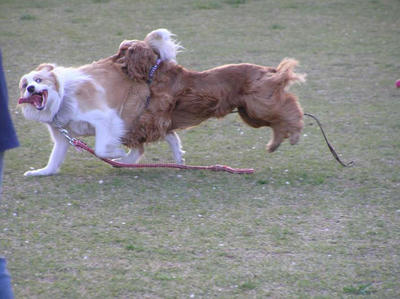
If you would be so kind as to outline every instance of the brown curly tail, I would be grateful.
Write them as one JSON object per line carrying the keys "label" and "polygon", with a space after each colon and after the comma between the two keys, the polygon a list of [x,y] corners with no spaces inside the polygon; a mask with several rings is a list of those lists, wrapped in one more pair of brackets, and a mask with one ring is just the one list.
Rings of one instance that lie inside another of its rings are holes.
{"label": "brown curly tail", "polygon": [[294,83],[301,83],[305,82],[306,74],[299,74],[294,72],[294,68],[300,63],[296,60],[291,58],[284,58],[280,63],[277,68],[276,70],[277,72],[274,79],[278,82],[283,83],[283,86],[289,86]]}

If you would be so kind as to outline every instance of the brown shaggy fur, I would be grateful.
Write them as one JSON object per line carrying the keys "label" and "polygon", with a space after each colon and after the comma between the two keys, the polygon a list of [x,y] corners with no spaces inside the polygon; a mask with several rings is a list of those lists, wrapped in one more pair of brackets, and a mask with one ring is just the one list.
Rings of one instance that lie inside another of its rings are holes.
{"label": "brown shaggy fur", "polygon": [[[273,135],[268,145],[268,150],[273,153],[285,138],[289,138],[291,144],[297,144],[303,127],[303,112],[296,97],[286,90],[291,83],[304,80],[304,75],[295,74],[293,70],[297,63],[294,59],[284,59],[277,68],[267,67],[250,64],[225,65],[201,72],[191,71],[171,61],[164,61],[155,73],[153,81],[149,86],[151,98],[148,106],[142,105],[142,110],[139,116],[132,122],[124,141],[129,147],[137,147],[146,142],[155,141],[163,137],[168,133],[177,129],[185,129],[199,124],[210,117],[220,118],[237,109],[244,122],[255,128],[266,126],[272,127]],[[139,85],[146,86],[151,67],[157,62],[158,54],[144,41],[133,41],[120,47],[120,51],[115,57],[115,61],[122,64],[128,75],[132,79]],[[147,100],[143,97],[143,103]]]}

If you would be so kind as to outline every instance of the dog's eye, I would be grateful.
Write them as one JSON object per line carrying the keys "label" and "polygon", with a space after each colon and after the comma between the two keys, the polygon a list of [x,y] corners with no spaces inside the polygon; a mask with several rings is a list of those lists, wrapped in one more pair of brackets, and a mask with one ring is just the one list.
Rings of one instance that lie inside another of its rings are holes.
{"label": "dog's eye", "polygon": [[36,84],[37,83],[41,83],[42,79],[40,78],[36,78],[38,79],[35,79]]}
{"label": "dog's eye", "polygon": [[27,83],[23,83],[22,87],[24,90],[27,86]]}

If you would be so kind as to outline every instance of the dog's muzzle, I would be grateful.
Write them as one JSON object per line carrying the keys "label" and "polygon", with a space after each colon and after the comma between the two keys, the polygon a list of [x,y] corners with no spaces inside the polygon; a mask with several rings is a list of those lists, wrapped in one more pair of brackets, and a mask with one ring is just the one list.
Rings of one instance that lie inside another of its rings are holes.
{"label": "dog's muzzle", "polygon": [[45,108],[47,101],[48,95],[48,91],[46,90],[41,91],[43,92],[38,92],[32,93],[34,90],[34,86],[30,86],[26,89],[31,93],[28,97],[24,98],[20,98],[18,101],[18,104],[23,104],[27,103],[32,105],[38,110],[42,110]]}

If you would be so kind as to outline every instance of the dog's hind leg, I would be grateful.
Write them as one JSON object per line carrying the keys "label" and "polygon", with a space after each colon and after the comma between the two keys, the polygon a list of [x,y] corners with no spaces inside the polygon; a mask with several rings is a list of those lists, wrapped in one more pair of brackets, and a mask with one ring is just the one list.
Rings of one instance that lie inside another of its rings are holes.
{"label": "dog's hind leg", "polygon": [[174,159],[177,164],[184,164],[184,160],[183,155],[185,153],[182,149],[181,141],[177,133],[175,132],[171,132],[165,136],[165,139],[169,145],[173,154]]}
{"label": "dog's hind leg", "polygon": [[293,145],[297,143],[300,137],[300,134],[303,128],[303,112],[295,96],[288,93],[278,94],[275,95],[276,98],[273,105],[266,101],[258,100],[258,98],[253,98],[247,103],[245,107],[239,107],[238,110],[239,114],[245,123],[255,128],[267,126],[272,128],[272,137],[267,146],[267,150],[270,152],[274,152],[284,140],[284,139],[289,138],[291,144]]}
{"label": "dog's hind leg", "polygon": [[303,120],[303,111],[296,98],[293,94],[286,93],[284,96],[283,104],[280,110],[279,117],[279,121],[271,125],[273,132],[273,137],[271,141],[268,146],[268,151],[273,152],[285,138],[289,138],[290,144],[293,145],[299,141],[300,135],[304,125]]}
{"label": "dog's hind leg", "polygon": [[272,138],[268,144],[266,149],[270,152],[272,152],[276,150],[285,138],[285,135],[280,127],[280,126],[271,123],[270,121],[264,120],[260,118],[250,117],[247,110],[243,107],[239,107],[238,110],[240,116],[245,123],[252,127],[257,128],[263,127],[265,126],[272,127],[273,133]]}
{"label": "dog's hind leg", "polygon": [[124,156],[120,158],[116,159],[114,159],[114,161],[122,163],[133,164],[138,163],[143,156],[144,152],[144,148],[143,144],[140,144],[137,148],[133,148]]}
{"label": "dog's hind leg", "polygon": [[257,128],[265,126],[270,126],[271,124],[271,123],[265,120],[253,118],[249,116],[245,108],[241,107],[238,107],[238,111],[240,116],[245,123],[254,128]]}
{"label": "dog's hind leg", "polygon": [[95,151],[96,155],[102,158],[120,158],[126,156],[125,151],[121,147],[121,140],[125,133],[124,124],[117,114],[113,111],[109,111],[108,113],[99,112],[95,112],[91,114],[91,123],[95,129]]}
{"label": "dog's hind leg", "polygon": [[272,153],[273,152],[278,148],[283,141],[284,139],[288,137],[288,133],[286,132],[285,128],[279,125],[274,125],[270,128],[272,128],[272,137],[268,144],[267,143],[267,148],[268,152]]}
{"label": "dog's hind leg", "polygon": [[[184,160],[183,155],[185,153],[182,149],[181,142],[179,137],[177,133],[171,132],[165,136],[165,140],[169,145],[173,154],[174,159],[177,164],[184,164]],[[120,158],[113,160],[121,163],[133,164],[138,163],[143,156],[144,152],[144,147],[141,143],[139,146],[130,150],[127,154]]]}

